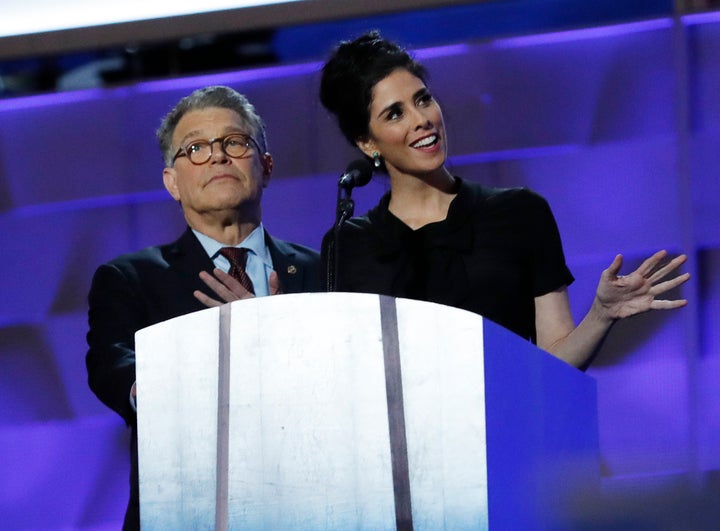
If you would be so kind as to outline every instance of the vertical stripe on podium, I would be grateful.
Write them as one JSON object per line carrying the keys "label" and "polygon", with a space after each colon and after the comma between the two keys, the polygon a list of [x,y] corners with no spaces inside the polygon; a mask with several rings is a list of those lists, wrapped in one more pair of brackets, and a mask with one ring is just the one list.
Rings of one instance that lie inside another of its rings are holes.
{"label": "vertical stripe on podium", "polygon": [[231,304],[225,304],[220,307],[219,332],[218,372],[217,442],[215,531],[224,531],[228,529],[229,447],[229,415],[230,381],[230,364]]}
{"label": "vertical stripe on podium", "polygon": [[396,525],[398,530],[411,531],[413,527],[407,444],[404,411],[401,364],[400,359],[397,315],[396,302],[394,298],[386,296],[379,296],[380,305],[384,360],[390,443],[395,507]]}

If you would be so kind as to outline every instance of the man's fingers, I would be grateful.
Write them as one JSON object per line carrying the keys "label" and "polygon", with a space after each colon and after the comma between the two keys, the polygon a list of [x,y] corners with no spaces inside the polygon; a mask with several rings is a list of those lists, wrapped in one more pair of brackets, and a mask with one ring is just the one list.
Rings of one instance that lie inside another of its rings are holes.
{"label": "man's fingers", "polygon": [[198,290],[194,291],[193,294],[200,302],[209,307],[214,307],[237,300],[247,298],[253,296],[236,279],[216,268],[213,272],[218,278],[203,271],[198,274],[201,279],[212,291],[216,293],[220,300],[213,298]]}
{"label": "man's fingers", "polygon": [[208,296],[202,292],[197,290],[192,293],[200,302],[208,307],[215,307],[219,306],[223,304],[223,302],[214,299]]}
{"label": "man's fingers", "polygon": [[[224,301],[228,302],[237,298],[231,289],[212,275],[211,275],[204,271],[200,273],[200,277],[210,289],[218,295]],[[223,273],[218,269],[214,270],[214,274]]]}
{"label": "man's fingers", "polygon": [[270,295],[282,294],[282,290],[278,274],[273,270],[270,275],[268,280],[269,284],[269,291]]}
{"label": "man's fingers", "polygon": [[[240,281],[227,273],[217,268],[213,272],[217,279],[216,281],[221,288],[231,294],[231,297],[228,301],[232,300],[249,298],[249,297],[255,296],[243,286]],[[216,288],[215,290],[219,295],[221,294]]]}

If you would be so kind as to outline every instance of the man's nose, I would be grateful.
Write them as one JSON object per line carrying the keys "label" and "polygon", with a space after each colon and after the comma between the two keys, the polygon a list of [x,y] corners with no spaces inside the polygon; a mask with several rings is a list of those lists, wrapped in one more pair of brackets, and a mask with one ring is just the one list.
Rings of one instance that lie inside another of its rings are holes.
{"label": "man's nose", "polygon": [[229,160],[229,158],[225,152],[222,139],[215,139],[211,144],[211,162],[223,162]]}

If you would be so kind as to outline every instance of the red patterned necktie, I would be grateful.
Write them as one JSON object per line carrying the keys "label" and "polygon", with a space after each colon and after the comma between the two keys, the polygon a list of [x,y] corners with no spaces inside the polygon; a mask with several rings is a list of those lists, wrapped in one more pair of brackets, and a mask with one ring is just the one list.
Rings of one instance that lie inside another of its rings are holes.
{"label": "red patterned necktie", "polygon": [[231,265],[229,272],[229,274],[240,282],[243,287],[253,294],[255,294],[253,285],[251,280],[247,274],[245,268],[248,249],[244,248],[226,247],[220,249],[220,254],[227,258]]}

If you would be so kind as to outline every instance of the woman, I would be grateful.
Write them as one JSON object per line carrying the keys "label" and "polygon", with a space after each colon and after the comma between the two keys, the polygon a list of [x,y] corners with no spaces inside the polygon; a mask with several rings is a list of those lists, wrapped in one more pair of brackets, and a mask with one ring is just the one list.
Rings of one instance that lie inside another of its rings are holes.
{"label": "woman", "polygon": [[[687,305],[685,300],[658,300],[654,297],[684,283],[690,277],[686,273],[666,281],[660,281],[686,261],[684,254],[665,263],[666,251],[655,253],[630,275],[618,276],[623,260],[619,254],[601,276],[592,308],[576,328],[571,313],[566,287],[574,280],[566,265],[555,220],[545,200],[527,189],[495,189],[468,182],[451,174],[446,167],[447,141],[441,109],[426,86],[426,70],[398,45],[384,39],[375,31],[351,41],[341,43],[323,68],[320,95],[323,105],[336,116],[343,135],[389,177],[391,190],[367,215],[347,221],[339,234],[338,276],[334,280],[337,291],[369,292],[441,303],[476,312],[535,342],[541,348],[579,368],[587,367],[615,320],[653,309],[671,309]],[[323,253],[326,260],[332,235],[330,231],[323,241]]]}

